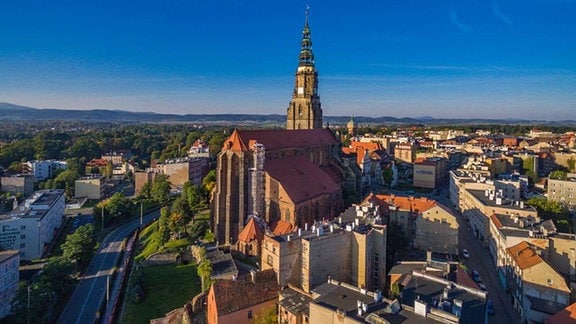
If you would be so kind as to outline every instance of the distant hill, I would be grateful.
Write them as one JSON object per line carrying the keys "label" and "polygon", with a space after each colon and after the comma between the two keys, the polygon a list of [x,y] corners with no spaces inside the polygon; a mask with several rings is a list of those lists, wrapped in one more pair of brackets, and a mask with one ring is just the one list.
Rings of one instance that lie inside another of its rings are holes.
{"label": "distant hill", "polygon": [[[263,123],[284,124],[287,116],[276,114],[263,115],[255,114],[188,114],[184,115],[143,112],[131,112],[120,110],[95,109],[91,110],[46,108],[42,109],[16,105],[8,103],[0,103],[0,120],[41,121],[53,120],[70,121],[115,122],[176,122],[224,124],[259,124]],[[392,125],[421,125],[488,124],[535,124],[558,125],[576,125],[576,120],[553,121],[508,119],[439,119],[427,116],[417,118],[373,117],[354,116],[355,121],[359,124]],[[350,116],[324,116],[324,122],[333,125],[344,125],[350,120]]]}

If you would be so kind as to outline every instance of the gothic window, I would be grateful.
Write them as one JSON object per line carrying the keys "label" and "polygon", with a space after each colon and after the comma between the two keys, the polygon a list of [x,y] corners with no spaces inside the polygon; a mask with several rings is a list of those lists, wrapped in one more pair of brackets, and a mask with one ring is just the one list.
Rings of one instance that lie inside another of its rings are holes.
{"label": "gothic window", "polygon": [[301,115],[302,115],[302,106],[303,105],[299,104],[298,109],[298,114]]}

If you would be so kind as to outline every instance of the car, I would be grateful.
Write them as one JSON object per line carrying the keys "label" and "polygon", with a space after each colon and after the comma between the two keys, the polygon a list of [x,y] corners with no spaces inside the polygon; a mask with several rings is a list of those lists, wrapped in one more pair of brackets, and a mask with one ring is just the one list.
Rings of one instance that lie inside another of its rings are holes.
{"label": "car", "polygon": [[462,255],[465,259],[469,259],[470,256],[468,251],[465,249],[463,249],[461,253]]}
{"label": "car", "polygon": [[493,316],[495,315],[495,312],[492,300],[490,299],[487,300],[486,308],[488,315]]}
{"label": "car", "polygon": [[486,291],[487,291],[487,287],[482,283],[479,283],[478,285],[481,290]]}
{"label": "car", "polygon": [[472,275],[474,282],[478,283],[482,282],[482,281],[478,272],[479,271],[474,270],[472,273]]}

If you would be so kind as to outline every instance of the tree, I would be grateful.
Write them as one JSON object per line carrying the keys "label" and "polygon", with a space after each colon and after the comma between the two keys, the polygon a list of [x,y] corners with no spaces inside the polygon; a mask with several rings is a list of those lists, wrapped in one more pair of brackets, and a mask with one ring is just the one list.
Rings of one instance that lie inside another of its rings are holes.
{"label": "tree", "polygon": [[203,258],[197,269],[197,274],[201,277],[202,281],[202,291],[205,292],[208,290],[211,285],[211,281],[210,277],[213,269],[211,263],[207,258]]}
{"label": "tree", "polygon": [[389,298],[393,300],[399,297],[400,295],[400,287],[398,283],[396,281],[395,283],[391,285],[390,289],[390,293]]}
{"label": "tree", "polygon": [[552,171],[549,175],[550,179],[565,180],[567,179],[567,172],[562,170],[555,170],[557,171]]}
{"label": "tree", "polygon": [[576,160],[573,158],[569,158],[567,162],[568,166],[568,169],[571,173],[572,172],[576,171]]}
{"label": "tree", "polygon": [[69,262],[76,262],[79,269],[84,269],[88,264],[93,256],[96,244],[95,233],[93,225],[90,224],[79,227],[73,234],[68,235],[65,242],[61,246],[63,252],[62,257]]}
{"label": "tree", "polygon": [[157,174],[152,184],[150,192],[152,200],[158,203],[162,206],[166,206],[170,199],[170,184],[168,181],[166,176],[162,174]]}
{"label": "tree", "polygon": [[202,182],[205,189],[208,193],[212,192],[212,191],[216,184],[216,170],[212,169],[214,170],[209,171],[207,175],[204,177],[203,182]]}

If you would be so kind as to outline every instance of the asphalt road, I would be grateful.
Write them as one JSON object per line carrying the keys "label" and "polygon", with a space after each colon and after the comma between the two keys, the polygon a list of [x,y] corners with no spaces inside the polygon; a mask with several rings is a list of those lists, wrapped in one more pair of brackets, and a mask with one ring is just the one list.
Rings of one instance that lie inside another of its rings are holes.
{"label": "asphalt road", "polygon": [[[59,319],[58,323],[73,323],[78,324],[93,323],[97,320],[100,308],[106,297],[106,291],[107,277],[112,274],[113,269],[117,264],[122,252],[122,241],[126,238],[136,229],[140,226],[140,219],[136,218],[112,231],[101,243],[100,248],[88,267],[83,277],[80,281]],[[143,222],[147,223],[159,217],[159,210],[143,216]]]}
{"label": "asphalt road", "polygon": [[497,270],[493,260],[489,252],[489,248],[476,239],[469,225],[458,211],[454,209],[447,197],[448,191],[446,187],[435,196],[430,197],[435,199],[448,208],[457,216],[459,224],[459,244],[460,250],[467,249],[470,255],[469,259],[464,259],[463,262],[468,268],[471,271],[475,270],[479,272],[482,282],[486,285],[488,293],[488,299],[491,299],[494,305],[495,315],[488,317],[488,323],[520,323],[520,318],[517,312],[513,308],[510,298],[500,284],[498,279]]}

